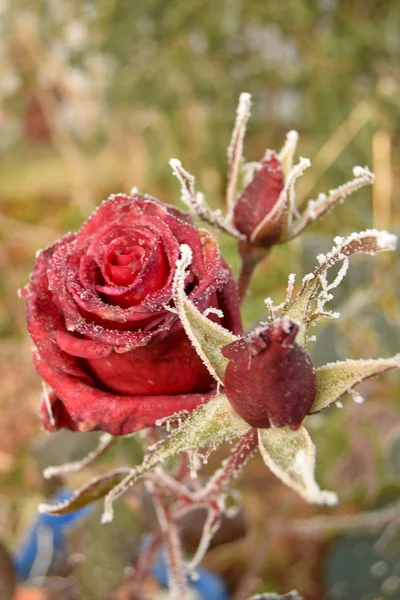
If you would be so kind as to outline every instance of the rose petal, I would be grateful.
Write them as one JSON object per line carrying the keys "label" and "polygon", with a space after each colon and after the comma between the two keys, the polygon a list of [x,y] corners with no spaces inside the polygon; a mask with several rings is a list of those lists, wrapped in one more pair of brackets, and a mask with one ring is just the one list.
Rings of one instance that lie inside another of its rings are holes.
{"label": "rose petal", "polygon": [[150,397],[146,395],[122,396],[102,391],[75,378],[59,372],[43,361],[38,361],[36,365],[38,371],[47,382],[58,391],[50,395],[51,408],[54,425],[50,419],[46,403],[42,404],[41,412],[44,426],[48,431],[53,431],[59,428],[66,428],[76,431],[102,430],[114,435],[125,435],[144,428],[154,426],[158,420],[184,410],[191,411],[216,394],[214,390],[203,394],[160,395]]}

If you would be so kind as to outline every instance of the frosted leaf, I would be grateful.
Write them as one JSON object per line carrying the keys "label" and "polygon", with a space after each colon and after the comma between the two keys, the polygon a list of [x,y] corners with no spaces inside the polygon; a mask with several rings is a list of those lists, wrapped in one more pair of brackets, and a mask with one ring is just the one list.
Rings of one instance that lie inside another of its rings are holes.
{"label": "frosted leaf", "polygon": [[182,425],[176,429],[166,438],[157,443],[154,448],[145,458],[142,464],[131,470],[125,479],[109,493],[105,501],[105,515],[112,515],[112,504],[117,499],[132,485],[145,474],[169,459],[184,452],[191,452],[210,447],[214,448],[222,443],[242,436],[250,429],[249,425],[242,420],[232,408],[225,395],[221,395],[213,398],[188,415]]}
{"label": "frosted leaf", "polygon": [[206,202],[203,194],[195,191],[195,178],[187,171],[183,168],[181,162],[177,159],[173,158],[169,161],[174,174],[181,183],[181,198],[183,203],[196,215],[202,220],[227,233],[238,239],[245,239],[245,236],[238,231],[230,222],[227,218],[223,216],[220,210],[212,210]]}
{"label": "frosted leaf", "polygon": [[221,517],[219,512],[210,508],[208,511],[207,519],[204,525],[200,541],[197,550],[187,566],[188,573],[193,573],[202,561],[209,547],[213,537],[220,527]]}
{"label": "frosted leaf", "polygon": [[203,316],[206,317],[210,314],[214,314],[218,316],[218,317],[222,319],[224,318],[224,314],[222,310],[213,307],[209,307],[205,309],[203,313]]}
{"label": "frosted leaf", "polygon": [[265,463],[276,476],[284,483],[295,491],[306,501],[313,504],[325,504],[330,506],[337,503],[337,496],[333,492],[321,491],[314,478],[315,462],[315,447],[306,429],[302,425],[296,432],[287,427],[258,430],[260,451]]}
{"label": "frosted leaf", "polygon": [[175,423],[181,424],[181,420],[187,416],[190,412],[186,410],[183,410],[168,416],[158,419],[155,423],[156,426],[165,426],[167,431],[168,432],[169,432],[172,424]]}
{"label": "frosted leaf", "polygon": [[235,341],[237,337],[221,326],[211,321],[201,313],[187,297],[185,292],[184,285],[186,273],[186,268],[191,264],[192,258],[192,252],[189,246],[185,245],[181,245],[181,257],[177,262],[173,282],[173,299],[180,319],[187,334],[198,354],[211,374],[218,382],[222,384],[225,371],[228,361],[221,353],[221,349],[225,346]]}
{"label": "frosted leaf", "polygon": [[133,470],[129,468],[119,468],[107,474],[94,478],[78,490],[74,492],[73,496],[67,500],[57,504],[40,504],[38,508],[40,513],[55,515],[60,515],[75,511],[99,499],[104,497],[123,480]]}
{"label": "frosted leaf", "polygon": [[251,95],[248,93],[242,93],[240,96],[237,111],[235,124],[230,144],[227,151],[229,164],[226,197],[227,209],[229,218],[233,211],[235,199],[239,170],[243,155],[243,142],[246,130],[246,126],[251,114]]}
{"label": "frosted leaf", "polygon": [[[332,299],[333,295],[328,292],[336,287],[342,280],[347,270],[347,259],[353,255],[360,254],[368,254],[373,255],[382,251],[390,251],[396,249],[396,236],[384,231],[372,229],[352,234],[346,238],[335,237],[335,246],[326,254],[320,254],[317,259],[319,264],[313,273],[308,274],[303,278],[302,287],[287,309],[286,314],[292,319],[302,324],[296,339],[297,343],[306,345],[306,333],[312,319],[321,316],[336,318],[340,315],[324,310],[325,303]],[[329,283],[327,279],[327,272],[332,265],[344,260],[344,265],[339,271],[333,282]],[[316,300],[316,312],[311,306],[311,300]]]}
{"label": "frosted leaf", "polygon": [[385,359],[351,360],[341,361],[334,363],[330,363],[316,369],[317,391],[317,396],[311,409],[310,413],[318,412],[328,407],[355,386],[366,379],[376,376],[388,370],[400,367],[400,353],[391,358]]}
{"label": "frosted leaf", "polygon": [[285,177],[289,174],[293,167],[293,161],[294,155],[296,151],[299,135],[297,131],[292,130],[287,133],[285,144],[278,155],[278,158],[282,165],[282,170]]}
{"label": "frosted leaf", "polygon": [[295,204],[294,186],[296,181],[311,164],[309,159],[301,157],[298,164],[294,166],[288,174],[286,178],[284,187],[276,203],[266,216],[257,226],[252,233],[250,239],[252,241],[256,240],[258,235],[263,229],[266,223],[272,221],[285,212],[286,208],[288,208],[288,223],[290,224],[293,215],[296,211]]}
{"label": "frosted leaf", "polygon": [[264,300],[264,302],[268,309],[269,313],[269,321],[272,321],[276,319],[278,314],[283,313],[289,304],[292,297],[294,288],[295,280],[295,274],[291,273],[288,278],[288,282],[286,296],[284,301],[280,304],[275,306],[271,298],[269,297]]}
{"label": "frosted leaf", "polygon": [[322,216],[333,208],[339,203],[343,202],[345,198],[366,185],[371,185],[374,181],[374,176],[368,168],[354,167],[353,172],[355,178],[352,180],[343,184],[336,189],[330,190],[328,194],[319,194],[317,200],[310,200],[307,205],[306,209],[303,214],[295,224],[289,233],[287,239],[290,239],[297,236],[311,223]]}
{"label": "frosted leaf", "polygon": [[76,472],[87,466],[107,450],[115,440],[109,433],[103,433],[100,438],[98,446],[85,457],[81,460],[57,466],[51,466],[44,469],[43,474],[44,478],[48,479],[54,476]]}
{"label": "frosted leaf", "polygon": [[[349,258],[347,257],[343,259],[343,263],[334,281],[324,287],[323,284],[324,290],[327,291],[336,288],[341,283],[345,276],[348,270],[349,264]],[[322,285],[323,281],[322,275],[320,279]]]}
{"label": "frosted leaf", "polygon": [[363,404],[365,400],[365,398],[357,391],[353,389],[351,389],[350,388],[349,393],[353,400],[356,404]]}

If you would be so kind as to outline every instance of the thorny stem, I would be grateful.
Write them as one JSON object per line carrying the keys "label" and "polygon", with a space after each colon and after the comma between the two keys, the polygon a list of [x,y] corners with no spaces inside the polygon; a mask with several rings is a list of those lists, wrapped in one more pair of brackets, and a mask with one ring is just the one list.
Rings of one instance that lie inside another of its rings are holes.
{"label": "thorny stem", "polygon": [[170,595],[172,600],[185,600],[187,596],[186,572],[178,529],[170,508],[168,507],[164,497],[155,490],[153,485],[149,484],[149,491],[151,491],[160,527],[164,537],[166,547]]}
{"label": "thorny stem", "polygon": [[232,482],[239,474],[242,468],[249,459],[257,447],[258,442],[257,429],[251,429],[242,437],[240,441],[234,449],[229,457],[222,466],[209,481],[205,487],[196,494],[198,500],[204,501],[206,499],[215,501],[219,498],[221,494],[225,492]]}
{"label": "thorny stem", "polygon": [[[204,488],[194,491],[189,490],[174,478],[168,475],[160,469],[147,476],[148,487],[153,497],[161,528],[164,533],[168,554],[168,562],[171,578],[171,592],[182,588],[182,577],[185,584],[185,571],[194,571],[206,553],[213,536],[219,528],[221,516],[224,511],[223,496],[257,447],[257,433],[256,429],[250,429],[242,438],[220,468],[208,482]],[[187,513],[194,511],[199,508],[205,508],[209,511],[204,529],[198,548],[188,566],[184,565],[177,526],[177,522]],[[173,507],[166,507],[167,498],[172,497],[177,501]],[[181,569],[181,577],[178,576],[178,569]],[[178,593],[182,598],[182,590]]]}

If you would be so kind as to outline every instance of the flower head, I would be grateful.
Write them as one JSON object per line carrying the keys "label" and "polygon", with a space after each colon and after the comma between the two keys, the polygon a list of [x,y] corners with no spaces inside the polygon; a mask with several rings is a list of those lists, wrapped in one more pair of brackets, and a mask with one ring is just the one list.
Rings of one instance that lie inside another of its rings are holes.
{"label": "flower head", "polygon": [[236,333],[242,331],[235,288],[231,272],[219,254],[216,242],[206,231],[195,228],[190,217],[151,198],[137,194],[130,196],[120,194],[111,197],[99,207],[78,233],[69,234],[39,253],[31,279],[23,293],[27,303],[29,331],[36,345],[35,360],[37,370],[52,389],[43,404],[42,411],[45,426],[49,429],[64,427],[82,430],[101,429],[113,434],[124,434],[155,424],[156,420],[180,410],[192,410],[211,394],[214,386],[213,379],[193,348],[171,303],[173,278],[182,243],[191,244],[193,260],[183,286],[201,310],[215,310],[211,318]]}

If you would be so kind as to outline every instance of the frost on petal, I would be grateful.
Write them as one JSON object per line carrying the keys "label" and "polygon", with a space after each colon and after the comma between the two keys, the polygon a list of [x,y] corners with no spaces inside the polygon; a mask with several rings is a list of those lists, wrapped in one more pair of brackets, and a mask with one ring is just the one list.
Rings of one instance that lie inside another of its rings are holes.
{"label": "frost on petal", "polygon": [[315,447],[306,429],[302,426],[296,432],[287,427],[263,430],[259,430],[259,448],[265,463],[272,472],[284,483],[298,493],[303,499],[312,504],[333,505],[337,503],[337,497],[335,493],[321,490],[314,479],[315,461]]}
{"label": "frost on petal", "polygon": [[186,245],[181,245],[181,258],[177,261],[173,284],[173,295],[175,306],[186,333],[194,346],[198,354],[210,372],[216,380],[222,383],[225,371],[228,361],[221,353],[222,348],[236,340],[237,336],[233,335],[230,331],[215,323],[201,313],[187,297],[184,289],[186,272],[186,268],[190,265],[192,258],[192,253],[190,247]]}
{"label": "frost on petal", "polygon": [[[347,259],[353,255],[360,254],[367,254],[374,255],[379,252],[395,250],[397,237],[387,232],[373,229],[351,234],[348,238],[335,237],[335,246],[329,252],[318,256],[319,265],[314,272],[307,275],[303,278],[302,286],[296,297],[290,304],[285,312],[289,318],[302,324],[296,341],[302,345],[306,345],[306,339],[307,329],[311,321],[323,316],[334,318],[339,315],[325,310],[325,304],[333,298],[331,291],[339,285],[347,270]],[[329,283],[326,276],[328,269],[340,261],[344,261],[344,265],[333,282]],[[311,306],[314,299],[316,306]]]}
{"label": "frost on petal", "polygon": [[351,391],[353,387],[364,380],[378,375],[388,370],[400,367],[400,353],[392,358],[384,359],[354,360],[348,360],[340,362],[331,363],[316,369],[317,387],[317,395],[312,407],[310,413],[316,413],[326,408],[336,401],[347,392]]}

